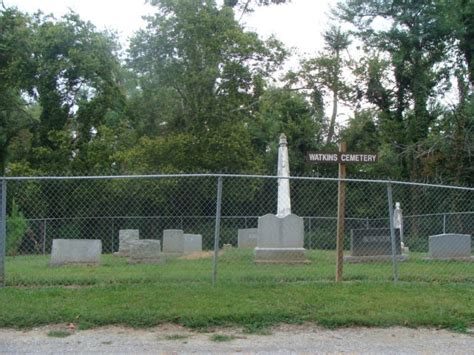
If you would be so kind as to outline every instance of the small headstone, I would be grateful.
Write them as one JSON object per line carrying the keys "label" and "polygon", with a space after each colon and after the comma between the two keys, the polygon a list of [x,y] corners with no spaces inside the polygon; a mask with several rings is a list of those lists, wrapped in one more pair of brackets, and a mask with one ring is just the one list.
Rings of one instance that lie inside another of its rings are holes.
{"label": "small headstone", "polygon": [[260,263],[305,263],[309,261],[306,258],[304,246],[304,226],[303,219],[293,214],[288,215],[284,217],[280,217],[270,214],[258,218],[258,244],[254,251],[255,257],[255,262]]}
{"label": "small headstone", "polygon": [[256,228],[248,228],[246,229],[238,229],[238,248],[253,248],[257,247],[258,229]]}
{"label": "small headstone", "polygon": [[119,251],[115,253],[114,254],[114,255],[119,256],[128,256],[129,254],[130,246],[130,242],[134,241],[139,240],[139,230],[133,229],[127,229],[125,230],[119,230]]}
{"label": "small headstone", "polygon": [[163,230],[163,252],[167,254],[184,254],[184,235],[183,230],[173,230]]}
{"label": "small headstone", "polygon": [[429,258],[434,259],[447,259],[445,260],[454,259],[467,260],[472,259],[471,254],[471,235],[461,234],[441,234],[439,235],[429,236]]}
{"label": "small headstone", "polygon": [[57,266],[73,264],[78,264],[97,265],[101,263],[102,244],[101,240],[75,239],[53,239],[50,266]]}
{"label": "small headstone", "polygon": [[129,246],[129,254],[128,263],[147,263],[151,264],[160,263],[164,260],[161,257],[161,244],[159,240],[149,239],[143,239],[137,240],[130,241]]}
{"label": "small headstone", "polygon": [[[390,261],[392,257],[392,245],[390,229],[388,228],[376,228],[372,229],[351,229],[351,256],[345,256],[343,260],[350,262]],[[395,229],[395,255],[398,261],[402,261],[407,259],[407,256],[402,254],[400,239],[400,229]]]}
{"label": "small headstone", "polygon": [[198,252],[202,251],[202,235],[198,234],[185,234],[183,235],[184,239],[184,253],[187,253]]}

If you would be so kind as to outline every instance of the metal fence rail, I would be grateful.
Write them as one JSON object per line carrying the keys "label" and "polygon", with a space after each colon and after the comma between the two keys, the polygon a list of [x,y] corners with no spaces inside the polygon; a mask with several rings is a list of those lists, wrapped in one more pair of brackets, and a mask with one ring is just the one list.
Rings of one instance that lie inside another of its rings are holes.
{"label": "metal fence rail", "polygon": [[[293,222],[277,222],[268,217],[269,226],[256,230],[265,215],[275,215],[277,206],[277,176],[263,176],[209,174],[95,177],[40,177],[2,178],[0,186],[0,284],[16,286],[87,284],[92,283],[155,282],[311,282],[335,280],[336,268],[337,189],[339,180],[332,178],[290,177],[292,213],[297,216]],[[344,280],[373,281],[400,281],[474,282],[474,265],[472,254],[472,236],[474,228],[474,189],[470,188],[376,180],[344,179],[345,187]],[[76,240],[100,240],[102,248],[101,266],[90,267],[71,265],[58,268],[50,266],[53,243],[57,239]],[[121,249],[119,236],[122,230],[137,230],[141,240],[160,240],[160,264],[129,264],[127,258],[113,255]],[[184,234],[200,235],[202,243],[202,248],[173,254],[166,249],[164,234],[168,230],[182,230]],[[403,211],[402,228],[397,227],[393,217],[394,202],[399,202]],[[247,232],[246,243],[241,239]]]}

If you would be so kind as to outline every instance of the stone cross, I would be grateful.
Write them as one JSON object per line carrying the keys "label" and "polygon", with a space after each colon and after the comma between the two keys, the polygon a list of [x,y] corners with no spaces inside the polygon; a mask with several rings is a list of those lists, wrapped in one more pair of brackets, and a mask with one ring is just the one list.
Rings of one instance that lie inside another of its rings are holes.
{"label": "stone cross", "polygon": [[[279,217],[284,217],[291,214],[290,188],[290,184],[289,179],[285,178],[279,178],[278,182],[277,215]],[[289,163],[287,141],[286,135],[282,133],[279,139],[278,162],[278,168],[277,173],[278,177],[288,177],[290,176],[289,167]]]}

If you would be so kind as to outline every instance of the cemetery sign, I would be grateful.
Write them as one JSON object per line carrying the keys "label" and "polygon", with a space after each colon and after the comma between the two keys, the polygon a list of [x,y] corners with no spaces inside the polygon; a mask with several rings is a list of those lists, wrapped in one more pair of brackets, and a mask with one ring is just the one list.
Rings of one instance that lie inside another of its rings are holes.
{"label": "cemetery sign", "polygon": [[345,209],[345,184],[344,180],[346,177],[346,164],[371,164],[376,163],[378,156],[374,153],[348,153],[346,150],[346,142],[341,142],[339,146],[339,152],[307,152],[307,160],[311,163],[334,163],[338,164],[339,170],[338,193],[337,227],[336,244],[337,253],[336,260],[336,281],[341,281],[343,272],[343,256],[344,234],[345,227],[344,223]]}
{"label": "cemetery sign", "polygon": [[349,164],[359,163],[366,164],[371,164],[376,163],[378,159],[378,155],[373,153],[362,153],[322,152],[308,152],[307,155],[307,160],[312,163],[326,163]]}

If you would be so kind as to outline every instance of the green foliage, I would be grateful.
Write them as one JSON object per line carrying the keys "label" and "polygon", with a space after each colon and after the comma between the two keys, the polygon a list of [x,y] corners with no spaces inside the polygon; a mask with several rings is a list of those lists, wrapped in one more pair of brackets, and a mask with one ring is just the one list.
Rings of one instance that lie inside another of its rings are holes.
{"label": "green foliage", "polygon": [[[213,1],[171,0],[153,1],[161,10],[154,16],[148,18],[148,28],[138,32],[131,42],[129,66],[140,76],[140,85],[144,95],[161,106],[164,116],[155,111],[155,120],[160,123],[152,126],[183,132],[192,132],[197,135],[214,128],[224,122],[234,124],[250,114],[253,102],[257,99],[255,90],[263,78],[267,78],[282,62],[286,53],[279,42],[273,39],[263,43],[255,33],[244,31],[233,16],[233,12],[227,6],[219,9]],[[164,92],[166,101],[157,96]]]}
{"label": "green foliage", "polygon": [[6,254],[15,256],[22,242],[28,227],[27,221],[21,211],[19,211],[18,205],[13,201],[10,215],[7,219],[7,227],[6,250]]}

